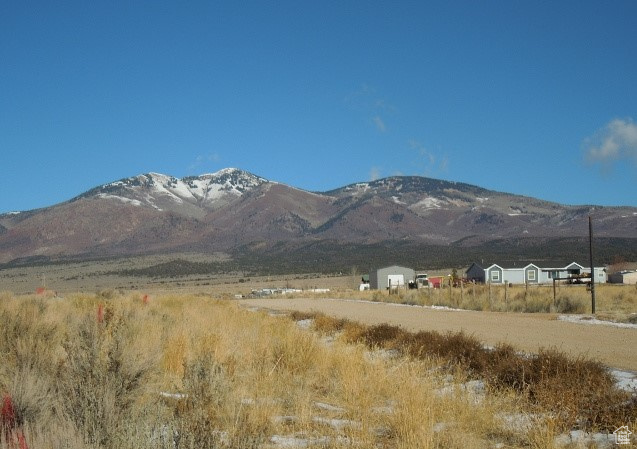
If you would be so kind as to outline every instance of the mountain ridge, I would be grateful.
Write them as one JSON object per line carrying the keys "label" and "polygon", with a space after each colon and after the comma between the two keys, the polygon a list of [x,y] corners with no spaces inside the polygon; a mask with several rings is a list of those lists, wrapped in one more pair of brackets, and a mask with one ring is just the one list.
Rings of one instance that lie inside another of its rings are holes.
{"label": "mountain ridge", "polygon": [[0,214],[0,263],[27,257],[123,256],[153,252],[194,251],[215,251],[234,252],[248,248],[276,248],[279,243],[288,242],[292,248],[319,242],[335,242],[342,245],[376,245],[382,242],[412,242],[419,245],[479,245],[500,239],[584,237],[588,232],[588,216],[594,217],[596,236],[610,238],[637,239],[637,207],[579,205],[571,206],[525,196],[490,190],[469,184],[416,176],[395,176],[372,181],[355,183],[323,192],[312,192],[267,179],[237,168],[228,168],[212,173],[181,178],[152,172],[118,180],[95,187],[62,203],[30,211]]}

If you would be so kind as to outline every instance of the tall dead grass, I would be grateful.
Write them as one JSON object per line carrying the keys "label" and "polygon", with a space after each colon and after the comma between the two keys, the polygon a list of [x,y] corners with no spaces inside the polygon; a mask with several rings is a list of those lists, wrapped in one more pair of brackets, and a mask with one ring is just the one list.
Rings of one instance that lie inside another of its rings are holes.
{"label": "tall dead grass", "polygon": [[554,348],[545,348],[535,355],[520,354],[510,345],[502,344],[495,348],[486,348],[479,340],[462,332],[442,334],[434,331],[408,332],[399,327],[385,324],[368,327],[341,319],[334,319],[318,313],[314,322],[314,329],[323,334],[339,334],[345,341],[362,343],[371,348],[382,348],[394,350],[415,359],[435,358],[449,369],[459,368],[468,376],[485,380],[491,387],[501,391],[511,391],[528,401],[530,407],[539,413],[549,413],[558,429],[563,431],[576,428],[592,431],[613,431],[619,422],[633,422],[637,420],[637,397],[616,387],[614,378],[607,368],[600,363],[580,357],[572,358]]}
{"label": "tall dead grass", "polygon": [[[509,286],[499,285],[469,284],[462,287],[412,290],[399,289],[391,294],[386,290],[358,291],[335,291],[325,295],[332,297],[351,299],[353,298],[381,302],[389,302],[428,306],[440,306],[482,311],[545,313],[573,313],[582,314],[591,312],[591,294],[584,285],[572,285],[560,284],[556,286],[555,297],[553,287],[548,285],[513,285]],[[637,321],[637,285],[596,284],[596,313],[603,318],[607,317],[619,321]]]}
{"label": "tall dead grass", "polygon": [[[537,442],[552,441],[555,432],[546,425],[551,419],[568,420],[534,407],[552,391],[529,387],[553,378],[553,372],[565,372],[567,376],[590,377],[589,385],[607,377],[588,365],[574,368],[554,362],[551,354],[528,361],[522,370],[511,349],[500,348],[491,354],[463,334],[444,336],[430,334],[410,335],[390,326],[366,328],[354,322],[307,315],[294,318],[311,318],[318,333],[310,332],[287,318],[239,309],[232,301],[218,301],[206,296],[164,296],[152,298],[114,293],[41,300],[4,295],[0,301],[0,394],[11,397],[16,410],[10,433],[0,433],[0,448],[13,448],[19,432],[31,448],[172,448],[259,448],[300,447],[421,448],[550,447]],[[540,416],[527,426],[511,425],[507,416]],[[471,381],[477,375],[483,375],[493,387],[473,389]],[[592,414],[588,426],[601,426],[601,419]],[[568,394],[575,397],[577,388],[571,388]]]}

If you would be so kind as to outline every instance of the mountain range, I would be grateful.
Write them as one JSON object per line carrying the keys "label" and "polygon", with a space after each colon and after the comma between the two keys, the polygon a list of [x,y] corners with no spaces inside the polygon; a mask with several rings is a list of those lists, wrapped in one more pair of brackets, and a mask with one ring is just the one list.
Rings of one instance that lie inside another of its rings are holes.
{"label": "mountain range", "polygon": [[229,254],[280,253],[326,245],[336,251],[340,248],[401,246],[470,248],[503,241],[534,242],[535,246],[557,239],[582,239],[588,236],[588,216],[592,217],[596,238],[619,239],[637,254],[637,207],[571,206],[513,194],[494,191],[471,185],[416,176],[398,176],[353,184],[325,192],[311,192],[266,179],[239,169],[229,168],[213,173],[179,179],[158,173],[148,173],[98,186],[65,202],[37,210],[0,214],[0,263],[41,258],[46,259],[117,257],[153,253],[221,251]]}

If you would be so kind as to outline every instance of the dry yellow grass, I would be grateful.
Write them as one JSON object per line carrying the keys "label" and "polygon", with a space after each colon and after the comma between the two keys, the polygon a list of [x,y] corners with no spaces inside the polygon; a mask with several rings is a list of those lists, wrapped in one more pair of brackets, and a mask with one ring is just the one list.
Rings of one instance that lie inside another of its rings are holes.
{"label": "dry yellow grass", "polygon": [[[547,285],[527,287],[523,285],[504,286],[469,284],[462,288],[458,287],[453,288],[409,290],[401,289],[391,294],[386,290],[359,291],[339,289],[323,294],[317,294],[312,296],[345,299],[360,299],[372,301],[424,305],[433,305],[474,310],[524,312],[591,313],[591,294],[584,285],[557,285],[555,293],[552,286]],[[599,317],[622,321],[637,320],[637,285],[597,284],[596,289],[596,313]],[[308,293],[300,293],[295,295],[307,297]]]}
{"label": "dry yellow grass", "polygon": [[[241,309],[235,303],[204,296],[156,295],[145,305],[140,294],[75,294],[62,299],[41,299],[4,293],[0,297],[0,355],[0,393],[13,399],[17,420],[7,432],[0,432],[0,448],[10,448],[19,430],[31,448],[249,448],[271,448],[310,445],[326,448],[432,448],[543,447],[540,442],[553,441],[553,433],[545,416],[529,421],[528,426],[510,425],[507,416],[531,416],[529,407],[519,396],[470,388],[460,371],[453,377],[433,361],[398,358],[384,351],[370,351],[361,344],[348,344],[338,339],[324,339],[284,317]],[[104,311],[100,322],[97,309]]]}

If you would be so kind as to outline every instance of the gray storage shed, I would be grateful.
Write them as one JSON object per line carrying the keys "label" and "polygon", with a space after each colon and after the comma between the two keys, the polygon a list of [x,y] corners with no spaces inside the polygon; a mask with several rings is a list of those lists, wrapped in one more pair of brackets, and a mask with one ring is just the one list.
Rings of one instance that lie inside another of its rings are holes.
{"label": "gray storage shed", "polygon": [[626,270],[612,274],[608,276],[608,282],[610,283],[637,284],[637,271],[630,271]]}
{"label": "gray storage shed", "polygon": [[369,275],[370,289],[388,289],[391,281],[391,287],[407,287],[410,282],[415,282],[415,270],[405,267],[395,265],[393,266],[370,270]]}

